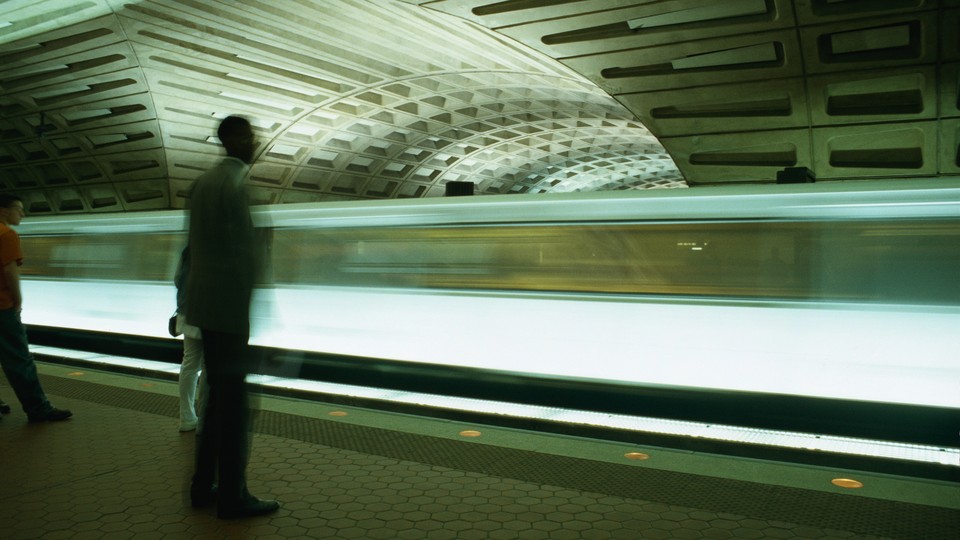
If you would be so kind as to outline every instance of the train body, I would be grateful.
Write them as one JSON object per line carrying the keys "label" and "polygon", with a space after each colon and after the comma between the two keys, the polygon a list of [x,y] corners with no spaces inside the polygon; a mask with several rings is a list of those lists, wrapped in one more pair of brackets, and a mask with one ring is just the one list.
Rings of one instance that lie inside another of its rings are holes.
{"label": "train body", "polygon": [[[264,279],[255,296],[252,343],[267,348],[411,365],[448,367],[495,376],[516,375],[529,380],[580,382],[629,394],[633,389],[726,392],[768,396],[797,396],[863,403],[890,403],[960,412],[960,181],[943,179],[902,182],[860,182],[530,196],[503,196],[259,206],[252,210],[266,247]],[[28,218],[20,228],[27,262],[23,268],[27,325],[163,338],[174,304],[173,276],[185,239],[186,213],[174,211]]]}

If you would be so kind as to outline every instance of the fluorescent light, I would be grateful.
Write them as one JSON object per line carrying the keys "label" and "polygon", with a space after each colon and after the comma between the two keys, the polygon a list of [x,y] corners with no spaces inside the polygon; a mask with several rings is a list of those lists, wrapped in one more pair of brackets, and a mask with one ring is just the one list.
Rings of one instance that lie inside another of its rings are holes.
{"label": "fluorescent light", "polygon": [[628,21],[628,25],[631,30],[635,30],[639,28],[650,28],[708,21],[735,17],[766,14],[767,10],[766,2],[762,0],[740,1],[727,4],[714,5],[669,12],[657,15],[639,18]]}
{"label": "fluorescent light", "polygon": [[79,85],[75,86],[58,86],[52,89],[44,91],[39,91],[30,96],[35,99],[44,99],[67,95],[75,93],[85,92],[91,90],[90,86],[84,85]]}
{"label": "fluorescent light", "polygon": [[93,144],[97,146],[106,145],[114,143],[122,142],[127,140],[127,135],[122,133],[106,133],[108,134],[93,135],[89,135],[88,138]]}
{"label": "fluorescent light", "polygon": [[911,42],[911,31],[908,24],[899,24],[901,25],[838,33],[831,36],[831,51],[835,54],[847,54],[882,49],[890,49],[909,46]]}
{"label": "fluorescent light", "polygon": [[51,65],[36,67],[30,70],[17,73],[17,77],[26,77],[60,71],[64,71],[70,69],[70,66],[63,64]]}
{"label": "fluorescent light", "polygon": [[110,115],[113,112],[109,109],[89,109],[85,110],[66,111],[61,115],[69,121],[74,121]]}
{"label": "fluorescent light", "polygon": [[707,68],[776,61],[778,56],[775,46],[771,43],[763,43],[761,44],[701,54],[676,59],[671,62],[672,67],[676,70]]}
{"label": "fluorescent light", "polygon": [[301,94],[307,96],[313,97],[318,94],[315,89],[288,84],[280,81],[263,79],[243,74],[233,73],[228,73],[226,77],[235,79],[273,87]]}
{"label": "fluorescent light", "polygon": [[264,98],[251,96],[243,94],[237,94],[230,92],[220,92],[219,96],[227,98],[239,100],[266,106],[287,111],[292,111],[297,108],[288,103],[281,102]]}

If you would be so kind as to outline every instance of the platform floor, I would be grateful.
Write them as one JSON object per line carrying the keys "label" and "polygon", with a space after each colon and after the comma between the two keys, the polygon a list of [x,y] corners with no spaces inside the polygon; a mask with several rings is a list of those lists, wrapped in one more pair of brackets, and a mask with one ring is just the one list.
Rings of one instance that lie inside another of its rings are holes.
{"label": "platform floor", "polygon": [[[1,375],[0,396],[16,409],[0,422],[0,539],[304,538],[359,539],[663,539],[888,538],[957,540],[960,536],[960,490],[956,484],[709,455],[477,425],[279,397],[258,396],[248,483],[253,494],[281,500],[283,506],[276,515],[242,520],[219,520],[212,510],[193,510],[186,495],[195,435],[177,432],[176,386],[173,382],[38,362],[43,384],[55,406],[73,410],[75,417],[63,423],[30,425]],[[862,481],[861,489],[843,489],[830,483],[841,476]]]}

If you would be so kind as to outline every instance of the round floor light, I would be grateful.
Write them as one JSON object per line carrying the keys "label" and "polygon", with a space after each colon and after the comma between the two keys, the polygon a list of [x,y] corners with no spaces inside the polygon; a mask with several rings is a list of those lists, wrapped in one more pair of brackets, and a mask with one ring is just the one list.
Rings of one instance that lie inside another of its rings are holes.
{"label": "round floor light", "polygon": [[831,483],[839,487],[850,489],[858,489],[863,487],[863,483],[853,479],[845,478],[836,478],[831,481]]}

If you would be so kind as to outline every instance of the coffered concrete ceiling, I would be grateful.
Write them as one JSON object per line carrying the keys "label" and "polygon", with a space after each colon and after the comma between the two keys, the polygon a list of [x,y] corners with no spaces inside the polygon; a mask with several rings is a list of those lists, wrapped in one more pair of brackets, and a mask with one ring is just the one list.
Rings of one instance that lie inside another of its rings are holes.
{"label": "coffered concrete ceiling", "polygon": [[33,214],[182,208],[192,180],[220,157],[215,125],[229,113],[250,116],[261,144],[250,182],[257,203],[440,196],[449,180],[475,181],[478,193],[526,193],[678,187],[737,182],[770,182],[783,167],[807,166],[823,180],[898,177],[960,176],[960,0],[419,0],[5,0],[0,7],[0,190],[21,193]]}

